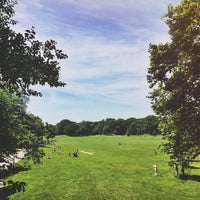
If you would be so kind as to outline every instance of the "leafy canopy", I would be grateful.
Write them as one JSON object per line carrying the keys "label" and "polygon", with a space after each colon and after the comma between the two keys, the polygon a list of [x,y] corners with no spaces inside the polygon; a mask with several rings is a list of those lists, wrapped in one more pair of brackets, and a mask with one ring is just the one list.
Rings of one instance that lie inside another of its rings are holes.
{"label": "leafy canopy", "polygon": [[65,83],[59,80],[59,76],[60,68],[58,60],[65,59],[67,58],[67,55],[62,52],[62,50],[57,49],[55,41],[50,39],[44,42],[40,42],[40,41],[36,39],[36,33],[33,26],[30,30],[27,30],[23,33],[18,33],[11,29],[17,22],[11,18],[15,15],[14,9],[14,5],[18,2],[13,0],[2,0],[0,4],[0,70],[0,88],[8,88],[11,93],[30,95],[41,95],[41,93],[30,88],[35,85],[43,85],[47,84],[51,87],[65,86]]}
{"label": "leafy canopy", "polygon": [[[66,59],[67,55],[57,48],[55,40],[49,40],[42,42],[36,39],[36,33],[33,26],[30,30],[27,30],[23,33],[18,33],[11,28],[18,23],[12,18],[15,14],[14,7],[17,2],[16,0],[1,0],[0,3],[0,108],[1,112],[0,117],[0,159],[3,159],[8,156],[16,153],[19,148],[24,148],[26,150],[28,158],[33,158],[34,163],[38,163],[43,155],[43,152],[39,149],[43,144],[43,138],[47,132],[41,119],[31,114],[26,113],[26,97],[30,95],[42,95],[39,91],[33,90],[30,86],[39,85],[43,85],[47,84],[51,87],[65,86],[64,82],[60,81],[60,68],[58,60]],[[50,137],[54,136],[52,132]]]}
{"label": "leafy canopy", "polygon": [[196,158],[200,153],[200,136],[199,138],[200,128],[199,122],[200,116],[200,19],[200,0],[183,0],[178,6],[174,7],[171,4],[168,8],[168,13],[164,16],[167,18],[166,23],[169,27],[169,33],[171,37],[171,42],[164,44],[150,44],[149,48],[150,58],[150,66],[148,70],[147,80],[151,89],[150,96],[153,109],[159,115],[160,121],[160,128],[163,135],[168,141],[164,144],[164,150],[171,155],[171,163],[178,163],[182,168],[182,173],[184,173],[184,168],[188,166],[189,162]]}

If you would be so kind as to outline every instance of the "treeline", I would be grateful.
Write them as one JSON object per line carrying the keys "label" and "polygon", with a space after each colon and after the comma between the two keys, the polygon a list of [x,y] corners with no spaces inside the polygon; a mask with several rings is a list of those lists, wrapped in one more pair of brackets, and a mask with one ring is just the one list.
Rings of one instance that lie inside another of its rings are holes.
{"label": "treeline", "polygon": [[138,135],[147,134],[156,135],[160,134],[158,127],[158,119],[155,115],[150,115],[144,118],[130,118],[125,120],[120,118],[118,119],[110,118],[96,122],[84,121],[77,123],[76,122],[65,119],[61,121],[57,124],[55,126],[58,132],[57,133],[58,135],[79,136],[100,135],[113,135],[111,134],[118,135]]}

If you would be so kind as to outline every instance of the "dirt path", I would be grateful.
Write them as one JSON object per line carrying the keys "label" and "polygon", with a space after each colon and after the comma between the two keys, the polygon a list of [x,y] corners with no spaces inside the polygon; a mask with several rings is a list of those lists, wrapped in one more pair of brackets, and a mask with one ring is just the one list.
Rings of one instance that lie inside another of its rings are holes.
{"label": "dirt path", "polygon": [[[22,149],[23,150],[19,150],[13,157],[13,155],[6,158],[6,161],[8,162],[0,162],[0,168],[5,168],[3,169],[9,170],[9,167],[7,167],[11,164],[13,165],[19,161],[25,156],[26,152],[26,151]],[[2,179],[0,179],[0,188],[4,187],[4,180]]]}
{"label": "dirt path", "polygon": [[89,152],[81,150],[79,150],[80,152],[86,154],[90,155],[94,155],[94,153],[93,152]]}
{"label": "dirt path", "polygon": [[14,163],[16,163],[20,160],[25,156],[26,152],[25,150],[20,150],[19,152],[18,150],[16,157],[14,159]]}

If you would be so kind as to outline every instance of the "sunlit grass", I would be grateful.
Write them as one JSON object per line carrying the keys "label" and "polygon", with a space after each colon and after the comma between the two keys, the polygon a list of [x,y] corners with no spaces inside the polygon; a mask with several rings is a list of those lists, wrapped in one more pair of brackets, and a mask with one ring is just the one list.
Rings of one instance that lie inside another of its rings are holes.
{"label": "sunlit grass", "polygon": [[[14,181],[21,180],[27,183],[26,191],[23,193],[17,193],[11,196],[10,199],[22,200],[20,199],[29,200],[33,199],[38,200],[64,200],[72,199],[77,200],[81,199],[94,200],[99,200],[103,199],[108,200],[117,199],[115,200],[152,199],[198,199],[200,194],[199,190],[200,186],[200,182],[193,180],[189,180],[185,181],[175,178],[172,170],[167,164],[168,156],[160,152],[156,155],[154,151],[161,141],[161,137],[157,136],[155,137],[147,135],[142,136],[104,136],[74,137],[60,136],[56,137],[56,144],[61,147],[54,153],[51,144],[45,148],[46,155],[50,156],[51,159],[44,158],[42,165],[33,165],[31,170],[21,172],[13,176],[8,178]],[[69,157],[69,153],[77,149],[95,153],[91,156],[86,154],[80,153],[78,158]],[[154,177],[153,164],[157,163],[159,167],[159,177]],[[192,174],[200,175],[199,169],[194,169],[189,172]],[[19,164],[23,164],[22,160]]]}

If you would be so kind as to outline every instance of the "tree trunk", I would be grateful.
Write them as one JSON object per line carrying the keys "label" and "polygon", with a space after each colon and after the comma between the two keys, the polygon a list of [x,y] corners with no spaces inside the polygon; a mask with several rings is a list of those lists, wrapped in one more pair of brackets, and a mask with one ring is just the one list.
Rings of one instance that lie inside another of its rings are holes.
{"label": "tree trunk", "polygon": [[181,171],[182,175],[185,175],[185,165],[183,163],[181,166]]}

